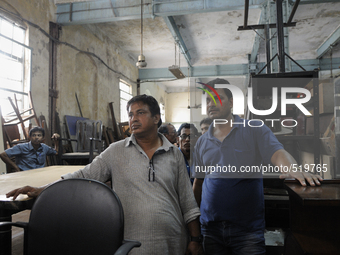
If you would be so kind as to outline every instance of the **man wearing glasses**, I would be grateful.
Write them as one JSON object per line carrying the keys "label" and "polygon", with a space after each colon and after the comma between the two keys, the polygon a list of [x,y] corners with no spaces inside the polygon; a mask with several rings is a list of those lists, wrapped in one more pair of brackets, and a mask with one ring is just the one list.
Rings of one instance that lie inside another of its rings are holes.
{"label": "man wearing glasses", "polygon": [[[124,239],[138,240],[143,244],[140,248],[132,250],[129,254],[155,255],[164,254],[183,254],[199,255],[203,254],[198,219],[200,212],[194,197],[185,166],[184,159],[178,148],[174,146],[162,135],[157,131],[162,122],[160,118],[160,109],[157,101],[152,96],[140,95],[132,98],[127,104],[127,108],[129,119],[129,125],[132,135],[124,140],[112,144],[91,163],[79,171],[62,176],[62,178],[84,178],[93,179],[103,182],[111,180],[113,188],[121,200],[124,211]],[[11,196],[15,199],[21,192],[30,196],[37,196],[44,188],[25,187],[8,193],[7,197]]]}
{"label": "man wearing glasses", "polygon": [[[192,124],[186,123],[182,123],[178,130],[178,142],[180,151],[182,152],[184,157],[189,177],[190,177],[190,170],[192,150],[191,152],[190,148],[194,148],[194,147],[198,137],[198,131],[196,127]],[[192,184],[193,182],[194,178],[191,178],[190,180]]]}

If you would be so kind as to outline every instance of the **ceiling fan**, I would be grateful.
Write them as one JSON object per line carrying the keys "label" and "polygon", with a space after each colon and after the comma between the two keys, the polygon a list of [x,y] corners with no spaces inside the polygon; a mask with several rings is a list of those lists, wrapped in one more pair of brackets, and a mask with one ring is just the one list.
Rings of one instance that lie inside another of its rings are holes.
{"label": "ceiling fan", "polygon": [[138,61],[136,62],[136,66],[139,68],[143,68],[147,66],[147,64],[145,60],[145,56],[143,54],[143,0],[141,0],[141,53],[138,57]]}

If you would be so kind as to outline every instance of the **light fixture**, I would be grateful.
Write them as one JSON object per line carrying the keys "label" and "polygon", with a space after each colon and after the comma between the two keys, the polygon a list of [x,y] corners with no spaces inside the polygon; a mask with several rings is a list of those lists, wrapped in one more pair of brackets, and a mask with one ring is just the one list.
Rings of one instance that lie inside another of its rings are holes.
{"label": "light fixture", "polygon": [[182,72],[179,66],[175,65],[173,65],[169,67],[168,69],[177,79],[181,79],[186,77],[185,76]]}
{"label": "light fixture", "polygon": [[145,56],[143,54],[143,0],[141,0],[141,53],[138,57],[138,61],[136,62],[136,66],[139,68],[143,68],[147,66],[147,64],[145,60]]}
{"label": "light fixture", "polygon": [[179,54],[179,64],[177,67],[176,62],[176,54],[177,56],[176,47],[176,41],[175,44],[175,65],[170,66],[168,69],[177,79],[181,79],[186,77],[185,76],[181,70],[180,67],[180,51]]}

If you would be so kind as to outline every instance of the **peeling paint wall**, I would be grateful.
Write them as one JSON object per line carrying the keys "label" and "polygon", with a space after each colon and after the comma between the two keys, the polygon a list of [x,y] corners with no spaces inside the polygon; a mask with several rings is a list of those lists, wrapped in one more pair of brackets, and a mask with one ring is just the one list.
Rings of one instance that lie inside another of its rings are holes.
{"label": "peeling paint wall", "polygon": [[176,128],[177,129],[180,125],[181,124],[185,122],[190,122],[190,111],[188,108],[188,92],[183,92],[185,93],[171,93],[167,95],[166,104],[167,105],[172,107],[166,107],[166,119],[173,124]]}
{"label": "peeling paint wall", "polygon": [[[166,114],[170,109],[166,102],[167,94],[165,90],[159,85],[155,82],[148,82],[146,83],[142,83],[140,87],[140,94],[145,94],[153,96],[158,102],[164,104],[165,112]],[[164,122],[169,122],[169,120],[167,114],[165,116],[165,120],[161,120]]]}
{"label": "peeling paint wall", "polygon": [[[66,42],[85,52],[90,52],[95,54],[114,71],[109,70],[102,62],[95,57],[85,53],[80,52],[70,47],[63,44],[58,44],[57,49],[57,84],[56,88],[59,92],[57,103],[57,109],[62,124],[65,114],[69,115],[80,116],[80,114],[75,95],[77,93],[80,104],[84,117],[102,120],[104,125],[112,127],[111,113],[108,106],[109,102],[114,102],[114,108],[116,120],[119,121],[119,80],[122,79],[132,85],[133,90],[132,93],[136,96],[136,86],[135,82],[138,77],[138,71],[133,60],[99,29],[94,25],[88,25],[84,26],[74,26],[62,27],[59,40]],[[49,38],[38,29],[28,24],[28,46],[33,48],[32,61],[32,81],[31,88],[34,105],[38,115],[43,114],[48,122],[49,102]],[[37,25],[46,32],[49,33],[49,22],[56,22],[56,7],[53,0],[0,0],[0,7],[10,11]]]}
{"label": "peeling paint wall", "polygon": [[[77,94],[83,117],[102,120],[104,125],[112,127],[111,113],[108,106],[109,102],[113,102],[116,120],[119,121],[119,80],[122,79],[133,86],[133,95],[136,95],[136,84],[131,82],[136,80],[138,76],[138,70],[123,52],[99,30],[96,31],[95,25],[89,26],[69,26],[63,27],[60,36],[60,41],[65,41],[75,46],[84,53],[65,45],[60,45],[57,50],[58,51],[57,78],[57,90],[59,90],[59,97],[57,101],[57,110],[62,120],[64,115],[80,116],[80,111],[76,99],[75,94]],[[92,55],[85,53],[87,52],[95,54],[111,68],[120,74],[115,73],[109,69],[97,58]],[[129,80],[125,77],[129,77],[132,81]]]}

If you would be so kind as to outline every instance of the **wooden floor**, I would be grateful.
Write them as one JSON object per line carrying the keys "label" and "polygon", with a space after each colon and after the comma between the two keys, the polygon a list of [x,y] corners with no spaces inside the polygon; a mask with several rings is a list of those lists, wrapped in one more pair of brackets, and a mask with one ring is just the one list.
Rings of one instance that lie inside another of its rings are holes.
{"label": "wooden floor", "polygon": [[[23,253],[23,239],[24,233],[23,229],[15,227],[13,227],[12,230],[12,255],[22,255]],[[12,215],[12,222],[16,222],[19,221],[24,222],[28,222],[30,213],[30,210],[26,210],[16,214]]]}

